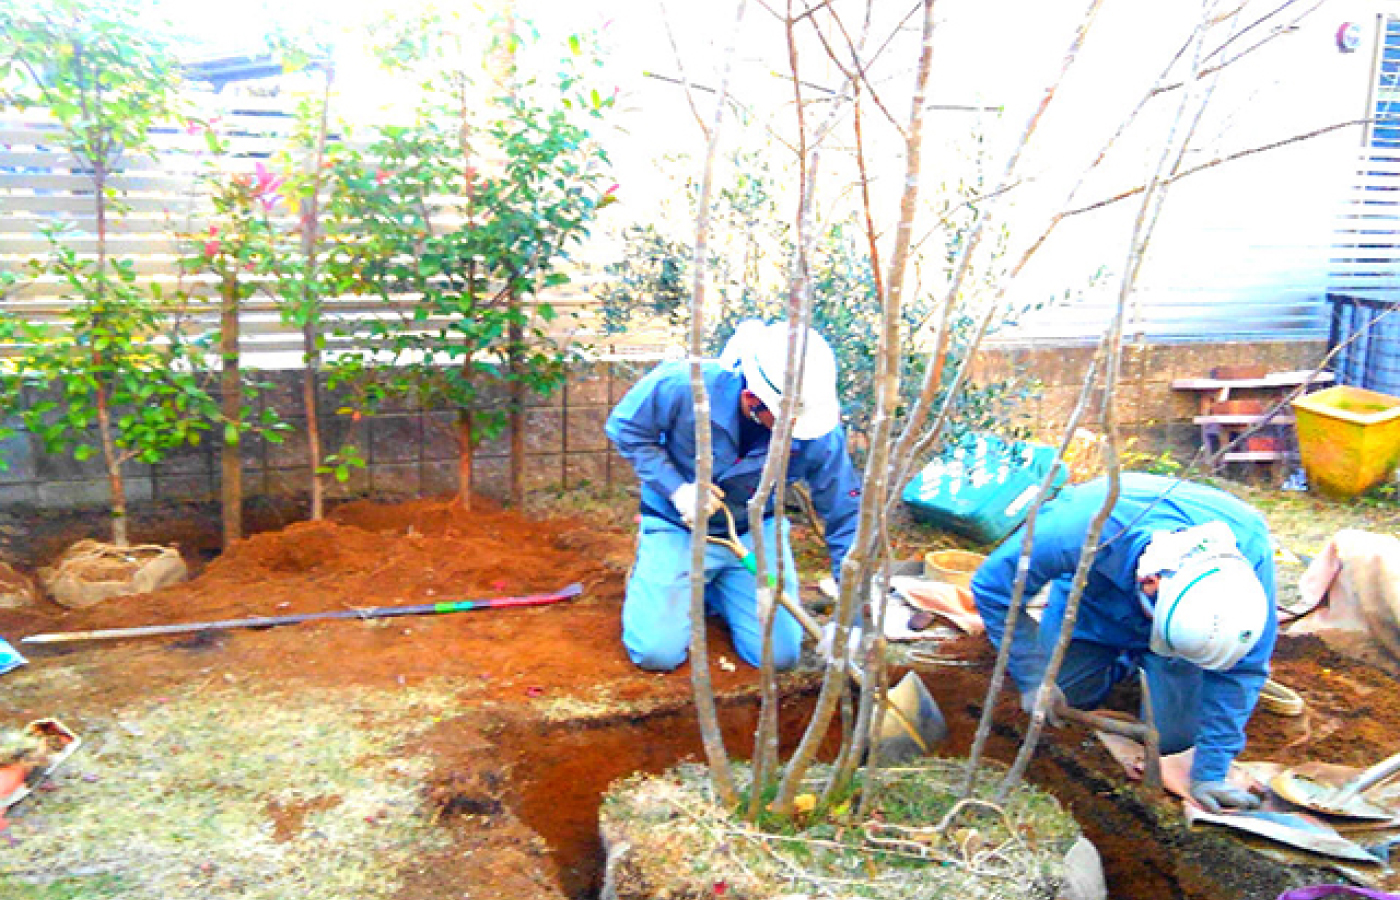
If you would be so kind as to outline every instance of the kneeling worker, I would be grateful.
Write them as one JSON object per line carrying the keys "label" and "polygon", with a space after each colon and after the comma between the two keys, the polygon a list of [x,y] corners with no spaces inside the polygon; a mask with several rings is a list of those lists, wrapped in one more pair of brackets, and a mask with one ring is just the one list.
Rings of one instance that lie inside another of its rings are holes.
{"label": "kneeling worker", "polygon": [[[1056,725],[1056,708],[1095,709],[1114,685],[1142,669],[1146,673],[1163,754],[1195,747],[1190,790],[1193,799],[1208,811],[1257,807],[1258,798],[1226,781],[1231,763],[1245,746],[1245,726],[1268,674],[1277,631],[1273,555],[1265,521],[1240,500],[1213,488],[1140,473],[1123,474],[1120,495],[1100,536],[1066,654],[1051,694],[1047,720]],[[1107,496],[1106,478],[1070,488],[1043,508],[1037,521],[1023,603],[1051,585],[1039,627],[1023,612],[1019,619],[1007,670],[1021,692],[1023,709],[1030,712],[1059,632],[1072,579],[1091,522]],[[994,551],[976,573],[971,588],[993,644],[1000,647],[1021,551],[1021,530]]]}
{"label": "kneeling worker", "polygon": [[[758,488],[784,383],[788,343],[786,324],[744,323],[719,360],[701,365],[710,403],[714,494],[700,499],[695,483],[696,427],[688,361],[660,364],[624,396],[606,422],[606,432],[641,480],[641,513],[636,561],[628,580],[623,611],[623,641],[632,662],[648,670],[669,671],[679,666],[689,653],[691,530],[697,519],[708,523],[710,535],[728,534],[721,503],[734,515],[742,543],[752,551],[752,535],[746,505]],[[837,576],[856,530],[860,489],[839,423],[835,357],[819,334],[809,330],[787,478],[808,484],[816,510],[824,521],[833,574]],[[739,657],[753,666],[761,663],[762,639],[755,579],[728,548],[710,544],[705,553],[705,607],[725,620]],[[778,537],[771,498],[762,523],[767,572],[778,573],[777,553],[782,553],[785,596],[798,597],[798,581],[787,533]],[[802,632],[797,620],[780,607],[775,618],[772,640],[776,668],[789,669],[798,661]]]}

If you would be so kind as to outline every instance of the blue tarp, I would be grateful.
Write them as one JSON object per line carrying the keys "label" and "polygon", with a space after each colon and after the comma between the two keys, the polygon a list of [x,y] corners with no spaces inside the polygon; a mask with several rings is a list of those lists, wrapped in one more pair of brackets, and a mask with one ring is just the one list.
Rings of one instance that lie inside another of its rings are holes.
{"label": "blue tarp", "polygon": [[7,642],[2,638],[0,638],[0,674],[6,673],[20,666],[25,665],[27,661]]}

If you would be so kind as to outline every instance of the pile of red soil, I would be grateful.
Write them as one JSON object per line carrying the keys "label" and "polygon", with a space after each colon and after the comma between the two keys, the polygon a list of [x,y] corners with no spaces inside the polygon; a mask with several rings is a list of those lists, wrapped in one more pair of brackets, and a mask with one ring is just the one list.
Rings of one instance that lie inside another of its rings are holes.
{"label": "pile of red soil", "polygon": [[[320,621],[267,629],[218,630],[183,636],[25,648],[29,654],[88,652],[109,678],[108,708],[127,693],[149,693],[153,682],[218,671],[231,676],[375,684],[444,676],[471,676],[486,682],[491,691],[540,697],[566,693],[580,697],[606,684],[611,699],[681,699],[689,690],[689,679],[644,673],[630,663],[621,645],[620,613],[626,574],[632,560],[634,536],[569,518],[535,519],[478,499],[469,510],[454,502],[422,501],[394,504],[358,502],[339,507],[325,521],[297,523],[238,541],[190,582],[146,595],[118,598],[87,610],[64,610],[47,601],[24,609],[0,609],[0,634],[12,640],[34,633],[82,631],[492,598],[554,591],[577,581],[584,587],[581,598],[549,606],[358,621]],[[731,672],[715,666],[715,681],[721,689],[754,681],[754,672],[745,666]],[[712,633],[712,653],[736,659],[726,634]]]}

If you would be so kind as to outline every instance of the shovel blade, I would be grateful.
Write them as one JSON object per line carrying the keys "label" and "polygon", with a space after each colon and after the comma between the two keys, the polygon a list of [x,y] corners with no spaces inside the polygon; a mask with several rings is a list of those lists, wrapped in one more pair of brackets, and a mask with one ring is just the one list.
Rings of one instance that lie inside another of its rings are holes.
{"label": "shovel blade", "polygon": [[1273,792],[1290,804],[1332,816],[1369,821],[1388,821],[1397,817],[1395,812],[1380,806],[1360,795],[1342,799],[1336,786],[1324,784],[1296,771],[1285,771],[1270,780],[1269,786]]}
{"label": "shovel blade", "polygon": [[929,755],[935,747],[948,738],[949,730],[942,712],[922,681],[915,673],[909,672],[886,695],[888,707],[883,715],[881,732],[877,737],[880,758],[886,765],[901,765],[921,756]]}

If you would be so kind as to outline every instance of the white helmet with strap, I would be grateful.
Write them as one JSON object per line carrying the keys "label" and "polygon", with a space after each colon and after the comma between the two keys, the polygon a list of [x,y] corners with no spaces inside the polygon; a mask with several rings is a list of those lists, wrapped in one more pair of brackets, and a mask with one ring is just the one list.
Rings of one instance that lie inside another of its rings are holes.
{"label": "white helmet with strap", "polygon": [[1154,609],[1150,641],[1150,651],[1162,656],[1182,658],[1207,670],[1229,671],[1255,647],[1266,628],[1271,601],[1252,567],[1237,548],[1233,534],[1224,523],[1217,522],[1155,536],[1138,564],[1139,579],[1155,574],[1161,575]]}
{"label": "white helmet with strap", "polygon": [[[802,368],[802,381],[798,389],[797,407],[793,438],[799,440],[811,440],[823,437],[838,426],[840,418],[840,407],[837,395],[835,355],[827,343],[815,330],[808,328],[806,339],[805,362]],[[788,341],[788,325],[775,322],[760,329],[747,329],[741,346],[736,348],[747,389],[757,396],[775,414],[779,412],[786,372]],[[732,351],[726,348],[725,357]]]}

